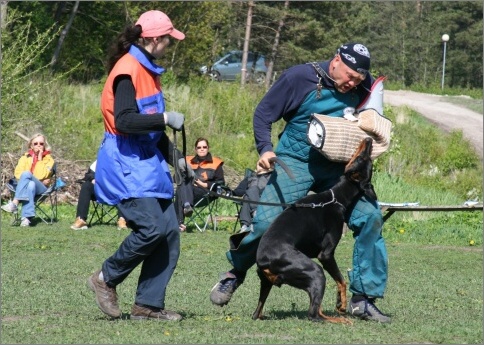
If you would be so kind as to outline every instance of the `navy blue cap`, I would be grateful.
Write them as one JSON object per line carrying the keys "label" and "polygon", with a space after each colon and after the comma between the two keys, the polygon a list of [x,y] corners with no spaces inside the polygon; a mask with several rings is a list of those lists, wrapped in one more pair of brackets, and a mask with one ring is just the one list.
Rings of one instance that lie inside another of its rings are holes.
{"label": "navy blue cap", "polygon": [[340,55],[343,62],[349,67],[353,70],[365,76],[368,72],[370,68],[370,55],[369,51],[365,45],[358,43],[348,43],[340,46],[336,53]]}

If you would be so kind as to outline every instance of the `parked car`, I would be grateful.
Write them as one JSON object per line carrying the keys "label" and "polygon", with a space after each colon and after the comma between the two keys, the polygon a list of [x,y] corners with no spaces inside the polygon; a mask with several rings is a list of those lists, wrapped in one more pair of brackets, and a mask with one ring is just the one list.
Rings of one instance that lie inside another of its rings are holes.
{"label": "parked car", "polygon": [[[234,81],[238,77],[240,77],[242,65],[242,59],[243,51],[233,50],[218,58],[212,66],[202,66],[199,70],[201,74],[208,75],[212,80],[221,81]],[[260,84],[264,82],[267,69],[264,55],[252,52],[248,52],[247,67],[247,76],[252,80]]]}

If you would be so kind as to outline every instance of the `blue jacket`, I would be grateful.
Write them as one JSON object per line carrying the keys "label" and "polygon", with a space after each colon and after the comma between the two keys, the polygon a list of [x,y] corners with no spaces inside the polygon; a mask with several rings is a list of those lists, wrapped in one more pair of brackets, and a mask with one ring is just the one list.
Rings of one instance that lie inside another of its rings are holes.
{"label": "blue jacket", "polygon": [[[349,107],[355,108],[366,99],[371,89],[373,79],[369,73],[365,80],[354,89],[344,94],[337,91],[329,78],[322,78],[322,85],[321,98],[316,98],[318,79],[318,75],[312,64],[304,64],[294,66],[285,71],[269,90],[255,109],[253,123],[254,133],[257,149],[260,155],[267,151],[275,151],[271,139],[271,132],[272,124],[283,118],[287,123],[279,143],[279,152],[283,151],[287,154],[305,160],[309,151],[309,144],[306,139],[306,129],[311,113],[316,113],[342,117],[344,108]],[[318,64],[328,74],[330,61],[326,61]],[[287,146],[283,149],[281,145],[285,142]]]}
{"label": "blue jacket", "polygon": [[114,205],[124,199],[149,197],[167,199],[173,199],[173,183],[166,159],[157,147],[157,143],[164,134],[164,131],[157,131],[146,134],[123,134],[116,130],[114,118],[114,92],[113,87],[115,78],[120,75],[129,75],[133,83],[136,93],[136,101],[141,114],[161,116],[165,109],[165,105],[159,77],[165,70],[151,61],[140,49],[133,45],[128,53],[123,56],[116,64],[108,76],[102,93],[101,104],[105,127],[104,138],[99,149],[97,159],[95,193],[99,202]]}

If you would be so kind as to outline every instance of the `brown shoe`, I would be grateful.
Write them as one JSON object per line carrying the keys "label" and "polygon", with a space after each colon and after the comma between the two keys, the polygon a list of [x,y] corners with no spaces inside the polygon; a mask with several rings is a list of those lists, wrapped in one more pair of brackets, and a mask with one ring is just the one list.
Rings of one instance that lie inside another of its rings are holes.
{"label": "brown shoe", "polygon": [[88,280],[88,285],[93,292],[95,292],[96,298],[96,302],[101,311],[107,315],[113,318],[117,318],[121,317],[122,313],[119,307],[118,302],[118,298],[117,293],[115,288],[110,287],[103,281],[99,279],[99,275],[102,270],[97,270]]}
{"label": "brown shoe", "polygon": [[143,320],[148,319],[159,320],[176,321],[180,321],[183,317],[175,312],[163,309],[152,307],[139,306],[135,303],[132,307],[130,319],[135,320]]}
{"label": "brown shoe", "polygon": [[86,221],[85,221],[79,217],[77,217],[74,223],[71,227],[71,229],[76,230],[83,230],[88,229],[88,227]]}

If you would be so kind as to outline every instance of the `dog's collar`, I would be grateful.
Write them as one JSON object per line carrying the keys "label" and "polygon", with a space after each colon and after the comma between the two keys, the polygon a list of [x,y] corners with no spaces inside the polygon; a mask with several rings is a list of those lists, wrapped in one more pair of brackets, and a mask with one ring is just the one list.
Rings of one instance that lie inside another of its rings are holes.
{"label": "dog's collar", "polygon": [[332,199],[329,201],[324,203],[320,203],[316,204],[317,203],[303,204],[295,203],[294,206],[297,207],[303,207],[318,208],[322,208],[326,206],[334,203],[340,205],[346,212],[346,207],[345,207],[339,202],[337,200],[332,189],[329,189],[330,193],[331,191]]}

